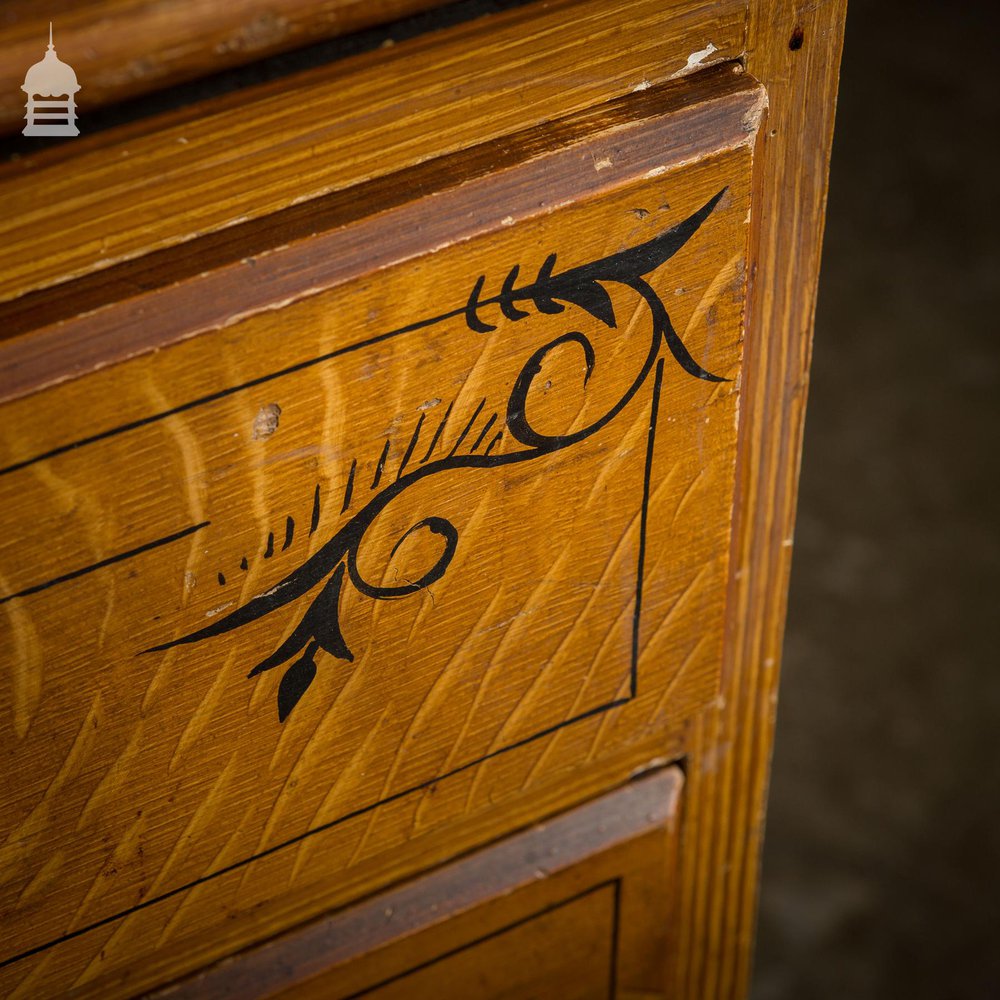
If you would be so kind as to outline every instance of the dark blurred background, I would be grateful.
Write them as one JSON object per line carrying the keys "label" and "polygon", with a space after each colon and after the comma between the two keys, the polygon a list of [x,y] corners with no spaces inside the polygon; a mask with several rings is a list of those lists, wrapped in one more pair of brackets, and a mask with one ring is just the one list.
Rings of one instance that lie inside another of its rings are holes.
{"label": "dark blurred background", "polygon": [[1000,617],[1000,349],[996,316],[1000,270],[997,165],[1000,94],[995,59],[982,56],[997,38],[998,3],[851,0],[842,68],[767,834],[753,1000],[1000,999],[1000,658],[995,631]]}

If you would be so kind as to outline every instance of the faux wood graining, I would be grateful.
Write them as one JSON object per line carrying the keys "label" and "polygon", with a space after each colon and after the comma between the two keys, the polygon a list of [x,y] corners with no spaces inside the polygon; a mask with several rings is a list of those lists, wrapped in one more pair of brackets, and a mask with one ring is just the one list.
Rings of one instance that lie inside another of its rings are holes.
{"label": "faux wood graining", "polygon": [[184,243],[0,304],[0,399],[23,395],[85,371],[230,324],[235,300],[241,317],[272,308],[274,301],[287,303],[375,269],[421,254],[428,245],[470,238],[678,162],[697,159],[721,148],[745,143],[759,117],[764,98],[760,87],[732,63],[567,116],[320,198],[200,238],[194,248]]}
{"label": "faux wood graining", "polygon": [[[663,941],[670,914],[683,779],[677,768],[666,768],[634,780],[625,786],[419,878],[236,955],[155,994],[155,1000],[254,1000],[265,997],[343,997],[367,991],[401,995],[478,996],[567,995],[575,987],[580,996],[630,995],[663,991],[667,969],[662,960]],[[451,985],[456,971],[476,974],[490,989]]]}
{"label": "faux wood graining", "polygon": [[[638,878],[672,928],[619,955],[620,972],[667,974],[670,995],[697,1000],[744,996],[751,952],[755,890],[843,3],[761,2],[726,4],[562,0],[311,73],[298,90],[266,88],[0,169],[7,338],[1,350],[0,572],[3,746],[0,900],[6,932],[0,989],[12,996],[128,996],[173,980],[606,791],[638,771],[685,756],[687,775],[676,886]],[[492,968],[525,949],[517,891],[478,938],[460,917],[385,947],[400,975],[422,966],[438,994],[437,958],[488,945]],[[551,905],[550,934],[575,939],[612,913],[604,884],[584,876],[563,894],[559,875],[522,890]],[[376,945],[351,989],[400,989],[375,975]],[[705,64],[745,57],[745,77]],[[663,863],[674,848],[660,841],[648,864]],[[74,290],[94,311],[73,310]],[[397,101],[389,81],[409,81]]]}
{"label": "faux wood graining", "polygon": [[327,38],[343,35],[441,5],[446,0],[238,0],[224,3],[207,0],[53,0],[40,7],[36,0],[5,0],[0,36],[4,59],[0,65],[0,133],[22,129],[25,99],[20,87],[26,69],[42,57],[50,20],[55,25],[57,47],[64,61],[70,62],[85,85],[85,111],[113,102],[140,98],[148,92]]}
{"label": "faux wood graining", "polygon": [[558,0],[539,9],[529,6],[403,45],[349,59],[293,79],[198,108],[197,118],[120,141],[113,136],[75,139],[71,155],[24,157],[0,178],[0,301],[215,231],[468,147],[740,55],[745,31],[745,0],[618,0]]}
{"label": "faux wood graining", "polygon": [[[562,775],[679,726],[717,686],[734,471],[751,154],[746,145],[611,189],[604,194],[248,319],[213,337],[198,337],[4,406],[11,443],[30,458],[16,428],[38,434],[40,407],[105,429],[96,439],[14,468],[0,480],[13,548],[5,550],[8,747],[21,778],[6,800],[5,907],[16,914],[3,973],[9,988],[40,996],[73,987],[103,997],[158,973],[150,952],[177,973],[257,935],[264,913],[308,916],[317,888],[355,864],[562,780]],[[123,407],[143,404],[146,416],[136,426],[119,424]],[[190,380],[223,388],[201,401]],[[406,815],[382,808],[408,802]]]}
{"label": "faux wood graining", "polygon": [[760,0],[751,4],[747,67],[767,88],[769,106],[761,137],[753,199],[755,236],[747,317],[746,393],[742,407],[736,537],[727,614],[726,653],[721,694],[693,726],[685,810],[674,995],[685,1000],[729,1000],[747,995],[752,960],[759,864],[772,742],[814,314],[846,0],[805,4],[789,0]]}

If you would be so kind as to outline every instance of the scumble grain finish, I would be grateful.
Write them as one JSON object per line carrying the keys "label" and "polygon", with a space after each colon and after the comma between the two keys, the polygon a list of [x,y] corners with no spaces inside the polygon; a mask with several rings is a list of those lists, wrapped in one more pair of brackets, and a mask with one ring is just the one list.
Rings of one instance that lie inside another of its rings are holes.
{"label": "scumble grain finish", "polygon": [[[99,135],[91,145],[75,139],[71,170],[57,154],[47,168],[45,154],[24,158],[0,180],[0,301],[280,210],[539,123],[684,74],[690,53],[713,47],[697,68],[737,58],[744,47],[744,0],[717,2],[560,0],[541,9],[524,8],[389,49],[360,56],[261,89],[251,100],[247,92],[198,109],[196,118],[120,143]],[[488,72],[483,73],[483,52],[489,52]]]}
{"label": "scumble grain finish", "polygon": [[721,692],[715,705],[702,714],[693,728],[684,837],[676,995],[691,1000],[745,997],[750,976],[759,866],[793,532],[796,495],[829,162],[846,3],[842,0],[805,4],[779,0],[752,3],[747,67],[767,88],[769,106],[762,133],[754,196],[755,249],[750,286],[746,362],[748,375],[743,406],[736,536],[727,620],[727,648]]}
{"label": "scumble grain finish", "polygon": [[[636,771],[686,757],[688,778],[676,888],[644,878],[662,927],[676,902],[665,965],[662,936],[620,937],[621,997],[661,992],[692,1000],[741,997],[748,981],[756,880],[843,4],[751,3],[712,4],[561,0],[317,72],[293,95],[265,87],[252,100],[261,138],[233,117],[233,97],[155,127],[139,126],[0,171],[6,243],[0,350],[0,598],[3,748],[17,778],[3,787],[0,904],[10,917],[0,984],[11,996],[127,997],[259,943],[604,792]],[[401,974],[424,963],[430,992],[441,991],[439,958],[487,943],[495,965],[526,946],[513,915],[522,893],[548,898],[570,869],[487,905],[496,932],[478,939],[458,916],[352,959],[356,990],[373,986],[375,956],[394,954]],[[597,925],[609,914],[607,894],[591,880],[594,895],[562,895],[567,911]],[[407,79],[406,128],[387,82]],[[666,864],[672,846],[624,850]],[[289,110],[305,102],[317,119],[293,125]],[[744,55],[747,69],[703,65]],[[93,184],[66,181],[68,162]]]}
{"label": "scumble grain finish", "polygon": [[54,22],[56,46],[64,61],[71,63],[86,87],[85,111],[118,101],[140,98],[149,92],[321,40],[348,34],[442,5],[447,0],[231,0],[225,3],[212,0],[53,0],[40,8],[35,0],[8,0],[4,5],[0,37],[5,57],[0,67],[0,133],[22,129],[25,105],[20,87],[26,69],[43,56],[50,21]]}
{"label": "scumble grain finish", "polygon": [[[665,970],[659,959],[660,935],[670,904],[683,777],[677,768],[665,768],[422,877],[225,960],[195,976],[157,992],[151,1000],[256,1000],[267,996],[331,998],[387,986],[414,992],[418,975],[431,980],[424,990],[435,996],[505,995],[539,990],[539,965],[553,993],[563,994],[573,982],[582,995],[608,996],[609,978],[625,989],[662,988]],[[462,966],[492,978],[494,988],[488,991],[448,986],[454,968],[447,960],[463,954]],[[500,978],[520,964],[523,978],[513,983]],[[482,948],[500,937],[499,955],[487,955]],[[547,935],[536,921],[548,918],[552,925]],[[567,921],[564,906],[581,910]],[[586,898],[591,906],[573,907]]]}
{"label": "scumble grain finish", "polygon": [[[118,996],[178,975],[388,879],[427,854],[423,842],[491,817],[487,836],[505,832],[524,801],[569,805],[580,792],[574,772],[607,773],[608,765],[678,751],[686,721],[717,689],[733,494],[755,116],[762,102],[755,83],[745,80],[696,106],[720,128],[694,161],[660,137],[671,116],[651,113],[644,93],[636,123],[602,122],[579,147],[552,146],[601,180],[581,198],[580,170],[545,174],[545,197],[442,247],[427,227],[428,253],[344,280],[334,259],[304,252],[269,309],[4,405],[9,453],[0,484],[7,519],[3,608],[12,634],[3,707],[14,724],[5,735],[23,778],[8,801],[5,909],[19,914],[1,977],[14,994]],[[521,166],[525,194],[542,180],[533,154]],[[240,310],[236,296],[209,300]],[[613,155],[625,135],[631,154]]]}

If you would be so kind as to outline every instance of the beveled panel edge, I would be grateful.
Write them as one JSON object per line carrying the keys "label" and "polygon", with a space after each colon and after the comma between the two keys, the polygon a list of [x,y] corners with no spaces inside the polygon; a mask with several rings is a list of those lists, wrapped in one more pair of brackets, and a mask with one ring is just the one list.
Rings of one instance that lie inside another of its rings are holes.
{"label": "beveled panel edge", "polygon": [[[323,67],[197,106],[197,117],[145,123],[143,128],[73,140],[73,154],[39,154],[0,172],[0,297],[5,301],[170,246],[486,141],[741,57],[745,49],[747,0],[546,0],[538,6],[524,7]],[[482,52],[491,53],[485,73]]]}
{"label": "beveled panel edge", "polygon": [[[557,209],[566,203],[680,167],[689,162],[752,143],[766,102],[763,89],[735,63],[700,75],[698,83],[671,84],[617,101],[613,108],[585,112],[548,127],[549,144],[535,149],[530,132],[522,137],[525,159],[495,173],[489,171],[489,149],[466,151],[433,162],[433,184],[421,187],[406,173],[330,198],[333,229],[242,257],[246,245],[238,231],[220,247],[228,262],[199,271],[164,287],[125,296],[104,307],[58,319],[43,316],[43,326],[10,339],[0,339],[0,403],[16,399],[104,367],[240,321],[261,312],[282,307],[358,277]],[[14,329],[25,322],[23,313],[0,306],[0,313]],[[471,169],[456,185],[456,159]],[[366,207],[387,202],[392,206],[366,215]],[[187,243],[179,248],[188,257],[196,246]],[[390,182],[395,191],[395,206],[385,190]],[[413,199],[404,201],[398,192],[415,192]],[[428,164],[413,169],[421,175],[428,173]],[[247,222],[248,238],[258,226]],[[588,158],[594,169],[579,169]],[[497,140],[509,148],[514,140]],[[230,303],[242,300],[237,312]]]}

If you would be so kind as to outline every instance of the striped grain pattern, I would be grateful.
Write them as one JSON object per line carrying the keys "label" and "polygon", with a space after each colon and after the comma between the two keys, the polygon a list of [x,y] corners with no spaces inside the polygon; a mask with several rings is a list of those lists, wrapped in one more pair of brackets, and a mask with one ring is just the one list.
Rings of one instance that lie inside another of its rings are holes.
{"label": "striped grain pattern", "polygon": [[693,730],[688,775],[675,989],[676,997],[697,1000],[745,997],[750,977],[760,855],[773,732],[814,313],[826,198],[827,180],[846,3],[839,0],[804,5],[786,0],[762,0],[752,4],[747,67],[767,88],[769,109],[761,130],[761,151],[754,195],[755,248],[750,288],[746,364],[748,373],[742,412],[736,543],[732,565],[723,685],[717,703],[699,717]]}
{"label": "striped grain pattern", "polygon": [[64,61],[72,64],[86,90],[84,112],[115,102],[139,98],[152,91],[324,39],[336,37],[443,5],[447,0],[237,0],[224,3],[206,0],[53,0],[41,7],[33,0],[6,0],[0,18],[0,46],[5,54],[0,70],[0,133],[22,129],[24,116],[24,96],[20,89],[25,70],[43,56],[50,21],[54,22],[56,46]]}
{"label": "striped grain pattern", "polygon": [[[423,842],[491,817],[495,836],[526,798],[538,809],[557,788],[569,803],[572,773],[650,758],[649,742],[676,754],[686,721],[717,689],[733,494],[756,87],[748,82],[726,106],[742,125],[728,147],[671,170],[655,127],[631,140],[662,158],[601,162],[585,147],[576,154],[605,184],[588,199],[560,198],[475,237],[338,285],[331,265],[328,289],[261,310],[224,328],[6,403],[5,533],[5,565],[9,744],[21,777],[7,804],[5,911],[17,914],[2,977],[11,995],[118,995],[186,971],[323,908],[423,856]],[[298,597],[243,623],[243,610],[264,607],[283,590]],[[361,523],[364,532],[327,566],[327,555]],[[567,444],[531,454],[533,434]]]}
{"label": "striped grain pattern", "polygon": [[664,992],[666,969],[662,961],[662,930],[670,924],[683,777],[674,766],[650,773],[594,800],[346,910],[293,930],[156,993],[155,1000],[255,1000],[265,997],[430,996],[523,996],[528,994],[591,997],[655,995]]}
{"label": "striped grain pattern", "polygon": [[196,254],[184,243],[0,305],[0,399],[13,398],[81,373],[229,325],[234,297],[243,318],[269,309],[275,300],[287,302],[424,252],[427,245],[467,239],[604,189],[611,181],[664,169],[670,163],[696,160],[720,148],[744,143],[763,102],[760,88],[730,64],[542,124],[450,155],[445,170],[438,159],[226,229],[198,241]]}
{"label": "striped grain pattern", "polygon": [[[685,757],[687,775],[676,885],[659,883],[648,902],[670,934],[634,935],[619,913],[618,995],[667,993],[692,1000],[742,997],[748,982],[758,861],[844,3],[557,0],[474,24],[104,136],[0,168],[0,498],[0,714],[4,715],[0,906],[7,927],[0,990],[15,997],[136,995],[312,920],[357,921],[370,895],[603,793],[648,768]],[[439,962],[486,946],[491,970],[531,946],[518,921],[519,891],[483,908],[484,936],[459,916],[352,959],[354,991],[375,986],[378,954],[428,977],[423,989],[440,992]],[[522,890],[557,906],[545,933],[576,938],[620,912],[600,883],[570,870]],[[660,840],[647,863],[669,865],[674,847]]]}
{"label": "striped grain pattern", "polygon": [[736,58],[743,49],[745,2],[636,0],[623,7],[603,0],[560,0],[539,10],[527,7],[389,49],[352,58],[251,93],[245,92],[195,110],[189,120],[123,141],[115,137],[74,140],[70,167],[62,155],[25,157],[0,175],[0,302],[251,219],[439,157],[685,74],[691,69]]}

